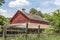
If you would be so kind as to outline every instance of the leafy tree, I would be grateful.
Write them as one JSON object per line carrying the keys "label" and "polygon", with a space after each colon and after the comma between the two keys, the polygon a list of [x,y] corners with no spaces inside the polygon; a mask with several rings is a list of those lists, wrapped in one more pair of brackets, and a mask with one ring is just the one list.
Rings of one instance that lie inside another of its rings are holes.
{"label": "leafy tree", "polygon": [[49,21],[55,30],[55,32],[60,32],[60,10],[55,10],[57,11],[52,12],[51,16],[50,14],[45,14],[45,19]]}
{"label": "leafy tree", "polygon": [[[4,23],[3,24],[4,16],[0,15],[0,25],[3,25]],[[1,7],[4,2],[5,4],[5,1],[4,0],[0,0],[0,5]]]}
{"label": "leafy tree", "polygon": [[42,17],[44,17],[44,16],[41,11],[38,11],[37,10],[36,15],[38,15]]}
{"label": "leafy tree", "polygon": [[4,22],[4,16],[0,15],[0,25],[4,25],[3,20]]}
{"label": "leafy tree", "polygon": [[52,17],[50,14],[50,13],[45,13],[44,15],[44,19],[48,20],[52,25],[52,20],[53,22]]}
{"label": "leafy tree", "polygon": [[3,25],[8,25],[10,20],[7,18],[5,18],[3,22],[5,24]]}
{"label": "leafy tree", "polygon": [[10,24],[9,23],[9,19],[4,17],[5,16],[0,15],[0,33],[2,30],[1,26],[6,25]]}
{"label": "leafy tree", "polygon": [[4,17],[5,16],[0,15],[0,23],[1,27],[3,25],[8,25],[9,23],[9,19]]}
{"label": "leafy tree", "polygon": [[37,11],[35,8],[31,8],[30,11],[31,14],[35,14]]}
{"label": "leafy tree", "polygon": [[4,0],[0,0],[0,6],[4,3],[6,2]]}
{"label": "leafy tree", "polygon": [[25,12],[25,8],[22,8],[22,11]]}
{"label": "leafy tree", "polygon": [[43,17],[43,16],[42,12],[35,9],[36,8],[31,8],[30,11],[31,14],[39,15],[39,16]]}

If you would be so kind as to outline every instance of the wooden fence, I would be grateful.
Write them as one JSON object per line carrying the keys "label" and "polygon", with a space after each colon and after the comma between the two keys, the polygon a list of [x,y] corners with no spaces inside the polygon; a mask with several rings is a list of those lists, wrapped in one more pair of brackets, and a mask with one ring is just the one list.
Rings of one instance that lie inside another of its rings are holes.
{"label": "wooden fence", "polygon": [[[20,34],[20,30],[10,30],[6,29],[9,27],[4,26],[3,29],[3,34],[4,40],[7,40],[7,37],[18,36],[20,35],[13,35],[15,34],[10,35],[12,34],[7,34],[7,31],[17,31],[18,33],[19,34]],[[28,32],[28,24],[27,22],[26,27],[24,31],[25,31],[25,36],[26,40],[29,40],[27,39],[28,35],[27,36]],[[37,33],[38,32],[37,34],[39,38],[40,36],[40,25],[38,25]]]}

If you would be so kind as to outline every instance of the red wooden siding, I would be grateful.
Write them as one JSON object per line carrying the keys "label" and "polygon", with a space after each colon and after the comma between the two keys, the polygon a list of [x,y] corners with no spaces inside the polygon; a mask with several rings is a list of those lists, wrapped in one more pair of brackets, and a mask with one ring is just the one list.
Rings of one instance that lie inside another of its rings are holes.
{"label": "red wooden siding", "polygon": [[45,24],[50,24],[47,22],[41,21],[39,20],[29,19],[25,14],[18,10],[15,15],[14,15],[10,21],[10,24],[14,24],[21,23],[25,23],[29,22],[34,23]]}
{"label": "red wooden siding", "polygon": [[36,20],[31,19],[30,22],[33,23],[45,24],[50,24],[47,22]]}
{"label": "red wooden siding", "polygon": [[11,21],[11,24],[20,23],[24,23],[28,22],[28,18],[20,12],[17,12],[15,16]]}

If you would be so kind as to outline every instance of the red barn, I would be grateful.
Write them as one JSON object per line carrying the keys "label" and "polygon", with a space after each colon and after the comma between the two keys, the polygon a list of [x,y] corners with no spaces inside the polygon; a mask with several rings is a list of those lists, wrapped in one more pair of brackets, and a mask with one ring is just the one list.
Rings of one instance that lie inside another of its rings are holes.
{"label": "red barn", "polygon": [[38,24],[39,25],[41,26],[39,27],[44,29],[49,27],[50,26],[48,22],[48,21],[45,20],[41,17],[37,15],[30,14],[23,11],[18,10],[15,15],[14,15],[10,21],[10,24],[13,25],[26,25],[27,21],[28,23],[28,27],[31,28],[37,28]]}

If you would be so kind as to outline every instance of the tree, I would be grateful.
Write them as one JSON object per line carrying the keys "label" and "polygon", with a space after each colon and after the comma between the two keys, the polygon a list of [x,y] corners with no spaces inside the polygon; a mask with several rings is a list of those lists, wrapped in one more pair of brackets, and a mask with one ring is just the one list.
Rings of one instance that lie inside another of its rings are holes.
{"label": "tree", "polygon": [[25,12],[25,8],[22,8],[22,11]]}
{"label": "tree", "polygon": [[0,0],[0,6],[4,3],[6,2],[4,0]]}
{"label": "tree", "polygon": [[0,32],[2,32],[2,30],[1,26],[6,25],[10,24],[9,23],[9,19],[4,17],[5,16],[0,15]]}
{"label": "tree", "polygon": [[10,20],[9,18],[5,18],[3,22],[5,24],[3,25],[8,25]]}
{"label": "tree", "polygon": [[45,19],[49,21],[55,30],[55,32],[60,32],[60,10],[55,10],[57,11],[52,12],[52,15],[49,14],[45,14]]}
{"label": "tree", "polygon": [[54,26],[54,28],[58,31],[56,32],[60,32],[60,10],[56,10],[55,13],[54,11],[52,16],[55,18],[53,18],[54,22],[53,20]]}
{"label": "tree", "polygon": [[[0,15],[0,25],[3,25],[4,16]],[[5,1],[4,0],[0,0],[0,5],[1,7],[4,2],[5,4]]]}
{"label": "tree", "polygon": [[37,10],[36,15],[38,15],[42,17],[44,17],[44,16],[41,11],[38,11]]}
{"label": "tree", "polygon": [[48,20],[52,25],[51,21],[52,23],[53,19],[52,21],[52,15],[49,14],[51,13],[45,13],[44,15],[44,19]]}
{"label": "tree", "polygon": [[9,24],[9,19],[4,17],[5,16],[0,15],[0,26],[7,25]]}
{"label": "tree", "polygon": [[3,20],[4,20],[4,16],[0,15],[0,24],[1,26],[4,25]]}
{"label": "tree", "polygon": [[30,11],[31,14],[35,14],[37,11],[35,8],[31,8]]}
{"label": "tree", "polygon": [[31,8],[30,11],[31,14],[39,15],[39,16],[43,17],[43,16],[42,12],[35,9],[36,8]]}

